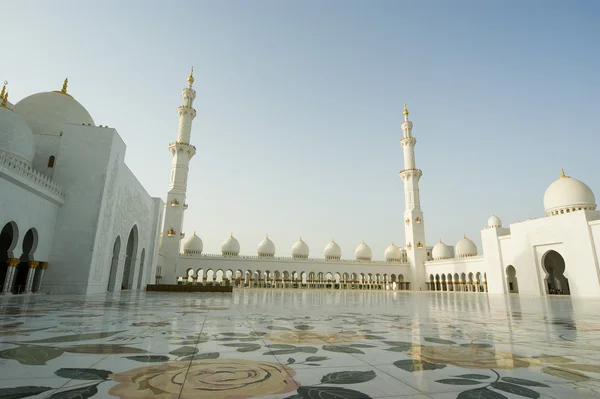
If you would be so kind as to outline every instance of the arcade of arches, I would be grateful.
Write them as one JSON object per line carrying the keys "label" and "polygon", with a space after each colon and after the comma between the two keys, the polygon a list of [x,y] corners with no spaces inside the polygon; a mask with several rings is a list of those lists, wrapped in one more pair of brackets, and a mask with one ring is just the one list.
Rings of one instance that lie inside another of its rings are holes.
{"label": "arcade of arches", "polygon": [[[33,228],[28,229],[22,236],[21,241],[19,228],[15,222],[10,222],[3,226],[0,232],[0,283],[2,288],[1,294],[13,294],[38,292],[41,287],[45,271],[48,266],[48,262],[35,260],[34,256],[39,239],[37,230]],[[18,242],[22,242],[21,247],[17,247]]]}
{"label": "arcade of arches", "polygon": [[292,288],[331,289],[388,290],[410,290],[410,282],[406,282],[402,274],[390,274],[313,272],[264,271],[221,270],[187,269],[187,276],[178,278],[178,284],[231,285],[237,288]]}
{"label": "arcade of arches", "polygon": [[[136,257],[138,252],[139,232],[136,224],[130,230],[125,247],[125,256],[124,265],[122,273],[121,286],[121,290],[126,290],[133,289],[136,285],[137,289],[142,289],[145,254],[145,248],[142,249],[139,264]],[[114,240],[107,291],[115,291],[117,278],[117,274],[121,252],[121,239],[119,235]],[[137,281],[134,280],[136,271],[137,267],[138,278]]]}
{"label": "arcade of arches", "polygon": [[451,273],[443,274],[430,275],[430,281],[426,283],[429,290],[434,291],[477,292],[487,292],[487,278],[486,273],[477,272],[474,276],[473,272],[468,274],[463,273],[459,276],[456,272],[453,276]]}

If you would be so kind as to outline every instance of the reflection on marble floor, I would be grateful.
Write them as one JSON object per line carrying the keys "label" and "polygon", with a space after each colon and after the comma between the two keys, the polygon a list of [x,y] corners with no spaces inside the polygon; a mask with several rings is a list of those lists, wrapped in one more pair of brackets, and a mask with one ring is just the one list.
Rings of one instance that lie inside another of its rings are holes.
{"label": "reflection on marble floor", "polygon": [[237,290],[232,294],[128,293],[93,296],[17,296],[0,298],[0,398],[208,398],[212,399],[273,398],[450,398],[553,398],[600,397],[600,300],[558,297],[489,296],[485,294],[433,292],[429,293],[286,290]]}

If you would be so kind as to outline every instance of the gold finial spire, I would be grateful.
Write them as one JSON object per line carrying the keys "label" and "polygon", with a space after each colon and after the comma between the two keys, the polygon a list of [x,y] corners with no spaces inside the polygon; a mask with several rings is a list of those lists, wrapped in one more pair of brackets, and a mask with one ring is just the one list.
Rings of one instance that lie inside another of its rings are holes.
{"label": "gold finial spire", "polygon": [[8,95],[8,90],[4,95],[4,97],[2,99],[2,104],[1,102],[0,107],[6,108],[7,107]]}
{"label": "gold finial spire", "polygon": [[3,99],[4,95],[5,95],[6,87],[8,83],[5,79],[4,84],[0,93],[0,99]]}
{"label": "gold finial spire", "polygon": [[68,80],[68,78],[64,78],[66,79],[64,80],[62,88],[60,92],[64,94],[67,94]]}
{"label": "gold finial spire", "polygon": [[404,104],[404,109],[403,114],[404,116],[408,116],[409,114],[409,112],[407,108],[407,104],[405,102]]}
{"label": "gold finial spire", "polygon": [[463,236],[464,240],[465,239],[467,238],[465,233]]}
{"label": "gold finial spire", "polygon": [[230,232],[230,237],[233,237],[232,232]]}
{"label": "gold finial spire", "polygon": [[567,177],[565,174],[564,170],[565,169],[561,168],[561,178],[563,178]]}
{"label": "gold finial spire", "polygon": [[190,74],[187,80],[190,85],[194,83],[195,80],[193,76],[193,65],[191,68]]}

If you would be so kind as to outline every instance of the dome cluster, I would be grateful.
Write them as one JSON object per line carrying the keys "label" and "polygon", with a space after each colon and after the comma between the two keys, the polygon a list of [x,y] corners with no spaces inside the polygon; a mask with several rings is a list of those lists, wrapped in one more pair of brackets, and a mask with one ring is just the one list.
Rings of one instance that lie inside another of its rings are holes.
{"label": "dome cluster", "polygon": [[562,170],[561,176],[550,185],[545,192],[544,197],[544,205],[546,216],[554,216],[566,213],[574,212],[580,210],[596,210],[595,196],[589,187],[584,183],[574,178],[566,176]]}
{"label": "dome cluster", "polygon": [[[183,243],[183,251],[184,255],[201,255],[203,250],[203,242],[194,231],[193,235],[186,239]],[[238,240],[231,234],[221,245],[221,254],[224,256],[239,256],[240,252],[240,245]],[[257,255],[262,258],[273,258],[276,253],[276,248],[274,242],[267,236],[258,244],[257,251]],[[310,253],[309,246],[301,238],[292,245],[292,259],[308,259]],[[324,250],[324,256],[326,260],[340,260],[342,255],[341,247],[332,239],[327,245]],[[364,241],[359,244],[355,250],[355,256],[356,260],[368,262],[372,261],[372,250]],[[403,259],[403,253],[401,248],[397,247],[393,243],[385,250],[385,258],[387,262],[401,262]]]}
{"label": "dome cluster", "polygon": [[[62,90],[58,91],[37,93],[24,98],[13,106],[7,101],[0,106],[0,151],[5,153],[31,166],[36,155],[36,150],[44,160],[49,156],[54,154],[48,154],[46,136],[60,136],[64,124],[90,125],[95,126],[92,117],[84,107],[67,92],[67,80],[65,80]],[[6,89],[6,84],[2,90],[3,94]]]}

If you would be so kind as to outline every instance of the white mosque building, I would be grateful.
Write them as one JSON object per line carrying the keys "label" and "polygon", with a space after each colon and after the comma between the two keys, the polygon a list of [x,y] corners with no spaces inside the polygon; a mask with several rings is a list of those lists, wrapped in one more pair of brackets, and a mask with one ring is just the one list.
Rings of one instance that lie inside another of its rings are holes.
{"label": "white mosque building", "polygon": [[0,284],[2,294],[39,292],[52,293],[90,294],[123,289],[140,289],[152,280],[158,254],[158,240],[164,207],[162,200],[149,195],[124,162],[126,145],[115,129],[96,124],[87,110],[68,92],[66,79],[61,90],[33,94],[12,105],[9,101],[6,82],[0,94],[0,176]]}
{"label": "white mosque building", "polygon": [[516,293],[542,295],[558,293],[579,296],[600,296],[600,271],[598,257],[600,250],[600,212],[596,211],[595,197],[589,187],[580,181],[563,174],[545,190],[544,201],[546,217],[516,223],[504,228],[498,216],[492,216],[481,233],[483,249],[480,253],[473,241],[465,237],[453,247],[440,242],[432,247],[426,245],[424,215],[420,205],[419,186],[422,171],[416,167],[414,150],[417,139],[412,135],[413,123],[408,119],[409,113],[405,104],[401,143],[404,157],[404,169],[398,174],[404,183],[405,195],[404,227],[406,243],[403,248],[391,244],[385,251],[385,261],[373,261],[370,247],[362,241],[356,248],[353,259],[343,259],[341,248],[333,240],[326,244],[322,257],[312,257],[308,244],[300,238],[292,247],[292,257],[277,257],[275,243],[266,236],[258,245],[256,255],[241,255],[239,242],[232,234],[223,242],[220,254],[204,254],[202,240],[194,233],[180,243],[186,199],[189,162],[196,150],[190,143],[192,122],[196,114],[192,104],[196,94],[192,87],[194,81],[191,75],[183,92],[183,104],[179,109],[180,122],[177,141],[168,145],[172,155],[171,179],[167,198],[157,277],[161,283],[232,285],[241,288],[293,288],[460,291],[465,292]]}
{"label": "white mosque building", "polygon": [[165,202],[148,194],[124,162],[126,146],[115,129],[95,124],[89,112],[68,93],[66,80],[61,90],[34,94],[11,105],[5,84],[0,96],[0,286],[3,294],[40,292],[88,294],[124,290],[142,290],[149,283],[172,284],[232,285],[239,288],[342,289],[485,292],[503,294],[514,293],[540,295],[559,293],[577,296],[600,296],[600,217],[592,190],[582,182],[563,173],[544,193],[545,217],[516,223],[504,228],[498,216],[491,216],[481,234],[483,246],[480,250],[466,236],[453,247],[440,242],[432,247],[426,245],[424,213],[420,206],[419,183],[423,172],[416,167],[414,150],[416,142],[405,105],[400,144],[404,154],[404,168],[399,174],[405,187],[404,246],[390,245],[385,252],[385,261],[375,261],[367,243],[359,243],[352,258],[344,258],[340,246],[333,240],[325,245],[322,256],[311,256],[309,245],[300,238],[292,247],[292,257],[277,257],[275,243],[267,237],[259,242],[256,254],[241,255],[239,241],[232,235],[223,242],[220,254],[204,254],[202,240],[194,233],[185,238],[182,228],[185,211],[189,164],[197,149],[191,144],[192,121],[196,117],[194,79],[191,73],[178,112],[180,120],[177,139],[168,146],[172,159],[170,183]]}

